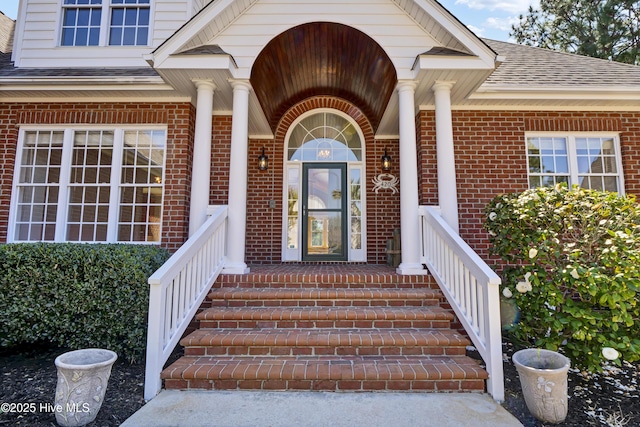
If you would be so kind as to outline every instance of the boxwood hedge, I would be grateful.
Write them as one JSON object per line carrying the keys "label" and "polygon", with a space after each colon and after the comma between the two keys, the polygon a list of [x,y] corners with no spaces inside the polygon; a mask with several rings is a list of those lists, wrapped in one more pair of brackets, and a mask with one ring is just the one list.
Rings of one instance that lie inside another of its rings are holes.
{"label": "boxwood hedge", "polygon": [[168,252],[160,247],[144,245],[50,243],[0,244],[0,346],[6,348],[22,345],[42,342],[73,349],[95,347],[111,349],[132,362],[140,360],[145,350],[148,304],[148,277],[169,258]]}

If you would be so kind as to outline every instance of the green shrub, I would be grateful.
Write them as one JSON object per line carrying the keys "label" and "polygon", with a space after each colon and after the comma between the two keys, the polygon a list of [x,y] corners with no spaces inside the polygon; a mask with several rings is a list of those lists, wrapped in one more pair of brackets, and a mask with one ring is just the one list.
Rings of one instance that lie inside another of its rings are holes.
{"label": "green shrub", "polygon": [[513,337],[527,344],[564,352],[578,367],[589,370],[600,370],[602,362],[608,359],[635,361],[640,359],[640,307],[637,300],[640,281],[640,211],[633,197],[622,197],[616,194],[558,186],[554,188],[537,188],[520,193],[498,196],[487,206],[485,226],[491,237],[492,252],[502,259],[503,298],[510,298],[520,308],[520,319],[511,330]]}
{"label": "green shrub", "polygon": [[147,279],[168,257],[167,251],[158,247],[142,245],[69,244],[36,243],[0,245],[0,346],[7,347],[42,342],[72,349],[94,347],[111,349],[132,362],[141,358],[145,349],[148,306],[148,290]]}

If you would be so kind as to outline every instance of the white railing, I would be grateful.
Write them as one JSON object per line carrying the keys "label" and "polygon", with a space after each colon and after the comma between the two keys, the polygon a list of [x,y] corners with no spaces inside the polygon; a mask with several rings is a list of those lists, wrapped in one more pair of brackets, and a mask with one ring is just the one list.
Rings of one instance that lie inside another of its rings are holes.
{"label": "white railing", "polygon": [[207,220],[173,255],[170,259],[149,278],[150,292],[144,399],[149,400],[155,397],[161,389],[160,374],[164,365],[220,273],[224,266],[226,241],[227,206],[216,206]]}
{"label": "white railing", "polygon": [[442,218],[436,207],[421,206],[419,212],[422,224],[422,261],[436,280],[466,331],[485,362],[489,377],[487,384],[487,390],[498,403],[504,401],[504,381],[502,353],[499,293],[500,279],[497,275]]}

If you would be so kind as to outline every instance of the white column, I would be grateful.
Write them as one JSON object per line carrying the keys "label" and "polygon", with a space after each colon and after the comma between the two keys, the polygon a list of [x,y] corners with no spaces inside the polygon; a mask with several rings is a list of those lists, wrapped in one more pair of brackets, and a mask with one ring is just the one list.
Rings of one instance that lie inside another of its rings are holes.
{"label": "white column", "polygon": [[420,261],[420,228],[418,210],[419,210],[417,157],[415,117],[415,95],[416,81],[399,81],[397,88],[399,99],[399,116],[400,186],[401,241],[402,261],[396,270],[400,274],[425,274]]}
{"label": "white column", "polygon": [[231,84],[233,88],[233,109],[230,159],[228,213],[227,228],[227,257],[224,272],[228,274],[244,274],[250,272],[245,262],[246,216],[247,181],[248,133],[249,95],[251,88],[250,83],[246,80],[232,80]]}
{"label": "white column", "polygon": [[442,217],[452,228],[457,233],[459,232],[458,217],[458,208],[454,146],[451,110],[451,89],[454,82],[437,82],[433,86],[435,97],[436,135],[438,198]]}
{"label": "white column", "polygon": [[194,80],[197,91],[196,120],[195,124],[193,158],[192,169],[189,236],[193,235],[206,220],[206,213],[209,202],[211,162],[213,96],[216,85],[210,80]]}

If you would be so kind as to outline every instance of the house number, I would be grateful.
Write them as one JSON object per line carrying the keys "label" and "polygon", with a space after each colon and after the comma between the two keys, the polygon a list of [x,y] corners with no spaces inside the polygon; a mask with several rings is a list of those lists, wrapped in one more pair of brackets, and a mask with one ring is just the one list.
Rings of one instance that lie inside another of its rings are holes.
{"label": "house number", "polygon": [[377,194],[379,190],[384,189],[391,189],[394,194],[398,192],[397,186],[399,179],[393,175],[385,173],[383,173],[372,179],[374,186],[374,190]]}

